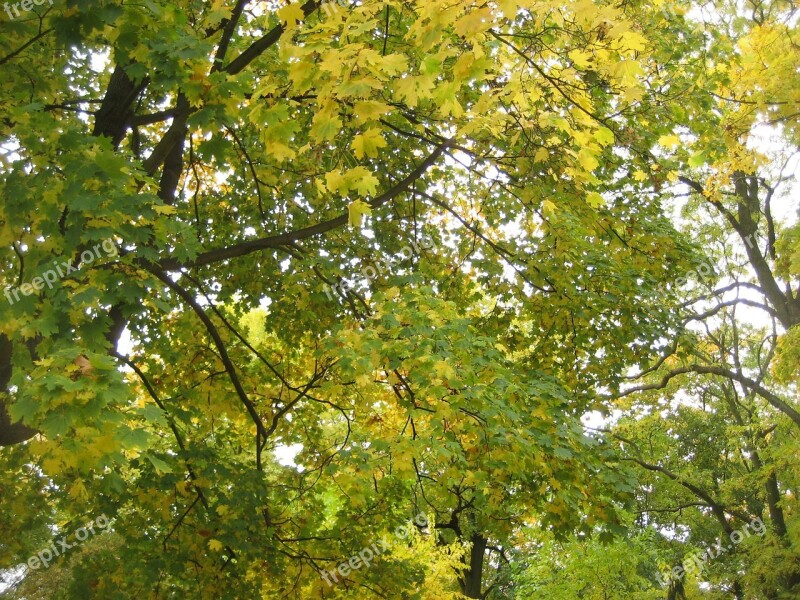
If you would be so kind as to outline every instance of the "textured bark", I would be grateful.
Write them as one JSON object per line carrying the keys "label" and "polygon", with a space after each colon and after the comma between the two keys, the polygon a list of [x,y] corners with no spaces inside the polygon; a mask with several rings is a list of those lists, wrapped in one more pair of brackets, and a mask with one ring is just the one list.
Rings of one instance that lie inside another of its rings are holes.
{"label": "textured bark", "polygon": [[118,147],[124,138],[131,118],[133,114],[133,105],[139,95],[146,85],[146,80],[136,84],[130,79],[122,66],[117,66],[112,75],[103,101],[95,116],[95,126],[93,132],[93,136],[103,136],[111,138],[114,148]]}
{"label": "textured bark", "polygon": [[482,585],[483,565],[484,557],[487,545],[487,541],[481,534],[474,534],[471,539],[472,545],[470,552],[469,563],[469,567],[463,571],[461,579],[462,591],[466,597],[478,599],[482,598]]}
{"label": "textured bark", "polygon": [[756,177],[747,177],[744,173],[738,172],[733,176],[734,188],[738,197],[737,211],[738,221],[737,231],[744,242],[748,259],[768,300],[778,314],[779,319],[784,328],[788,329],[800,322],[800,298],[793,298],[789,289],[785,294],[781,289],[772,271],[765,255],[754,242],[758,229],[758,224],[760,213],[760,204],[758,194],[759,187]]}
{"label": "textured bark", "polygon": [[[12,423],[7,411],[4,399],[0,397],[0,446],[5,446],[20,443],[29,439],[36,434],[35,430],[20,423]],[[12,361],[13,343],[4,335],[0,335],[0,390],[7,390],[12,373]]]}

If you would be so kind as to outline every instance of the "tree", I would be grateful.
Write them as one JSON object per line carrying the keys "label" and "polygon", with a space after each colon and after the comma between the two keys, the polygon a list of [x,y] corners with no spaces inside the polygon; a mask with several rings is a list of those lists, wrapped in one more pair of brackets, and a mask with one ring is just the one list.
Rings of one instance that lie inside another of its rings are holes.
{"label": "tree", "polygon": [[[531,545],[572,539],[576,572],[586,571],[575,552],[624,534],[633,500],[650,484],[668,499],[682,500],[690,474],[674,473],[664,490],[650,478],[696,450],[687,446],[659,463],[639,452],[642,404],[683,375],[702,377],[721,408],[741,409],[737,432],[765,506],[784,532],[776,531],[773,555],[790,564],[792,522],[781,494],[791,487],[791,463],[773,452],[791,446],[797,412],[784,386],[791,383],[798,305],[789,281],[797,275],[796,227],[776,225],[769,207],[782,176],[768,186],[745,142],[764,109],[796,146],[795,96],[779,83],[795,78],[796,35],[788,5],[757,6],[750,22],[720,6],[726,27],[708,43],[695,21],[659,7],[589,1],[405,2],[149,2],[69,1],[66,8],[39,4],[9,20],[0,47],[3,95],[0,232],[6,302],[0,303],[0,453],[3,514],[24,514],[0,549],[4,565],[25,561],[55,534],[69,536],[88,518],[107,513],[112,528],[88,550],[58,557],[63,597],[152,596],[493,598],[524,597]],[[686,210],[710,238],[722,234],[705,219],[707,207],[718,212],[741,241],[763,236],[745,252],[756,279],[730,265],[727,272],[765,295],[758,303],[781,327],[778,381],[767,376],[772,354],[758,355],[760,333],[730,321],[716,351],[686,323],[714,317],[675,309],[687,300],[670,284],[703,257],[692,232],[669,216],[670,185],[682,183],[695,193]],[[703,500],[723,530],[734,512],[756,515],[739,493],[713,493]],[[580,422],[588,411],[628,411],[613,430],[591,434]],[[676,411],[675,426],[713,432],[712,451],[730,433]],[[735,44],[765,52],[776,81],[734,51]],[[620,585],[650,594],[651,570]],[[775,576],[790,590],[795,573],[788,566]],[[704,540],[708,519],[697,519],[692,534]],[[635,389],[626,386],[633,368],[646,380]],[[721,67],[707,72],[706,51]],[[699,140],[687,150],[678,136]]]}
{"label": "tree", "polygon": [[[678,146],[669,155],[649,158],[661,169],[672,169],[690,195],[682,210],[685,233],[706,251],[696,267],[674,287],[676,308],[682,319],[655,362],[630,378],[644,381],[615,394],[627,416],[614,431],[632,461],[651,473],[641,493],[643,523],[685,532],[686,555],[692,546],[709,547],[720,535],[724,540],[754,521],[767,523],[768,532],[763,541],[737,546],[729,559],[712,563],[704,574],[713,588],[735,597],[789,598],[797,594],[800,576],[793,512],[796,501],[796,439],[800,418],[792,390],[797,374],[793,342],[800,312],[797,271],[791,265],[797,249],[796,224],[789,212],[778,209],[788,199],[789,165],[798,148],[796,102],[783,91],[797,87],[797,71],[784,65],[797,60],[797,31],[793,21],[795,8],[784,3],[750,3],[747,16],[722,6],[713,23],[695,31],[708,41],[711,59],[687,45],[683,53],[670,50],[685,66],[670,79],[670,92],[685,100],[666,109],[690,147]],[[769,151],[757,150],[758,133],[772,125]]]}

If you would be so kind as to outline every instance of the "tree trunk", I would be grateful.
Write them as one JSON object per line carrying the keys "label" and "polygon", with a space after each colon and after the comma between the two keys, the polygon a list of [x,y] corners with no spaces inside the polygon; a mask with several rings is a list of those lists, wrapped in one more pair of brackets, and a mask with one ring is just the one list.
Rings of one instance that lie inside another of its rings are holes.
{"label": "tree trunk", "polygon": [[[5,446],[20,443],[32,437],[36,434],[35,430],[20,423],[12,423],[7,411],[4,399],[0,397],[0,446]],[[12,357],[13,343],[9,338],[4,335],[0,335],[0,392],[4,392],[8,390],[8,385],[12,375]]]}
{"label": "tree trunk", "polygon": [[479,599],[482,598],[482,585],[483,563],[487,544],[487,540],[483,536],[476,533],[471,538],[472,545],[469,558],[469,567],[463,571],[460,582],[463,594],[469,598]]}

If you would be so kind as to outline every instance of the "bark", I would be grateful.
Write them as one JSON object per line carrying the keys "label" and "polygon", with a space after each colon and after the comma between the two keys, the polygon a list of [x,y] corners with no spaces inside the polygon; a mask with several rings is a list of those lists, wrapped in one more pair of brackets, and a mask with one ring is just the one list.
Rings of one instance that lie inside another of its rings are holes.
{"label": "bark", "polygon": [[460,581],[463,594],[469,598],[473,598],[478,599],[482,598],[482,585],[483,565],[484,557],[487,546],[487,542],[486,538],[479,534],[474,534],[471,538],[472,546],[470,552],[469,563],[469,567],[463,571]]}
{"label": "bark", "polygon": [[[12,423],[7,411],[5,401],[1,396],[0,399],[0,446],[12,445],[23,442],[37,434],[35,430],[20,423]],[[12,360],[13,342],[4,335],[0,335],[0,390],[7,390],[12,373]]]}
{"label": "bark", "polygon": [[111,138],[113,147],[117,148],[124,138],[130,121],[133,115],[133,104],[147,84],[146,80],[136,84],[129,78],[123,67],[118,65],[111,76],[105,96],[101,105],[95,116],[95,125],[92,136],[103,136]]}

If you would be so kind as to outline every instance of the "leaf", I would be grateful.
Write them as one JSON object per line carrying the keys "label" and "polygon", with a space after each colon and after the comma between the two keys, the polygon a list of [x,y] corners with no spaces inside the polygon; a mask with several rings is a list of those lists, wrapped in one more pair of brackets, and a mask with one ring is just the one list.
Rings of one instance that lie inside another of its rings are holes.
{"label": "leaf", "polygon": [[659,145],[665,148],[672,148],[678,146],[680,143],[680,138],[676,135],[671,134],[659,137],[658,142]]}
{"label": "leaf", "polygon": [[361,227],[363,221],[363,217],[371,214],[371,206],[367,203],[360,199],[352,202],[348,206],[348,224],[352,227]]}
{"label": "leaf", "polygon": [[472,38],[491,27],[492,23],[492,17],[491,10],[487,8],[472,9],[464,16],[457,20],[453,28],[456,34],[463,37]]}
{"label": "leaf", "polygon": [[599,127],[594,133],[594,137],[598,144],[602,146],[608,146],[613,144],[615,140],[613,132],[609,129],[605,127]]}
{"label": "leaf", "polygon": [[40,402],[31,395],[27,394],[22,394],[9,406],[9,413],[14,422],[23,421],[28,424],[31,424],[40,407]]}
{"label": "leaf", "polygon": [[332,192],[337,192],[344,195],[349,191],[348,179],[345,174],[338,170],[328,172],[325,176],[326,181],[325,185],[328,190]]}
{"label": "leaf", "polygon": [[153,466],[158,474],[171,473],[173,468],[167,463],[161,459],[149,453],[145,455],[147,459]]}
{"label": "leaf", "polygon": [[404,55],[394,53],[396,54],[390,54],[382,57],[377,64],[377,67],[384,73],[388,75],[396,75],[407,70],[408,66],[408,58]]}
{"label": "leaf", "polygon": [[601,194],[593,191],[588,193],[586,199],[588,205],[593,208],[598,208],[605,205],[605,201]]}
{"label": "leaf", "polygon": [[569,58],[570,58],[578,69],[583,70],[590,66],[592,55],[588,52],[583,51],[578,49],[574,49],[568,53]]}
{"label": "leaf", "polygon": [[357,126],[366,122],[376,120],[392,109],[384,102],[373,100],[363,100],[355,103],[353,110],[354,122]]}
{"label": "leaf", "polygon": [[507,19],[513,19],[516,15],[522,3],[522,0],[498,0],[498,5]]}
{"label": "leaf", "polygon": [[448,379],[455,376],[455,371],[451,365],[446,360],[439,360],[434,365],[434,372],[440,377],[444,379]]}
{"label": "leaf", "polygon": [[370,128],[362,134],[357,135],[352,142],[351,147],[355,155],[359,159],[363,159],[365,155],[371,158],[377,157],[379,149],[387,146],[387,143],[381,134],[380,130],[376,128]]}
{"label": "leaf", "polygon": [[705,151],[698,151],[691,155],[688,160],[688,165],[693,168],[697,168],[703,165],[707,160],[707,155]]}
{"label": "leaf", "polygon": [[582,167],[588,172],[592,172],[599,166],[599,162],[597,158],[593,152],[586,148],[584,148],[578,152],[578,160]]}
{"label": "leaf", "polygon": [[631,31],[626,31],[619,38],[620,47],[625,51],[640,52],[646,50],[647,45],[647,41],[641,34]]}
{"label": "leaf", "polygon": [[349,170],[346,175],[349,189],[357,191],[363,198],[375,194],[380,181],[368,170],[364,166],[359,166]]}
{"label": "leaf", "polygon": [[539,147],[536,152],[533,159],[534,163],[538,163],[546,161],[549,158],[550,154],[547,148],[543,147]]}
{"label": "leaf", "polygon": [[74,499],[79,501],[83,501],[89,498],[89,493],[82,481],[76,481],[70,488],[69,492],[69,496]]}
{"label": "leaf", "polygon": [[277,15],[284,26],[295,27],[297,23],[301,22],[306,18],[300,2],[295,2],[282,7],[277,11]]}
{"label": "leaf", "polygon": [[314,116],[313,123],[309,134],[318,142],[329,141],[334,139],[341,129],[342,125],[341,119],[330,110],[326,110],[318,113]]}
{"label": "leaf", "polygon": [[168,204],[157,204],[152,207],[159,215],[173,215],[177,213],[178,209]]}
{"label": "leaf", "polygon": [[125,427],[116,435],[124,448],[129,449],[146,449],[150,444],[152,435],[143,428]]}
{"label": "leaf", "polygon": [[41,431],[50,438],[66,434],[69,430],[72,423],[72,418],[65,409],[61,408],[48,414],[41,423]]}

